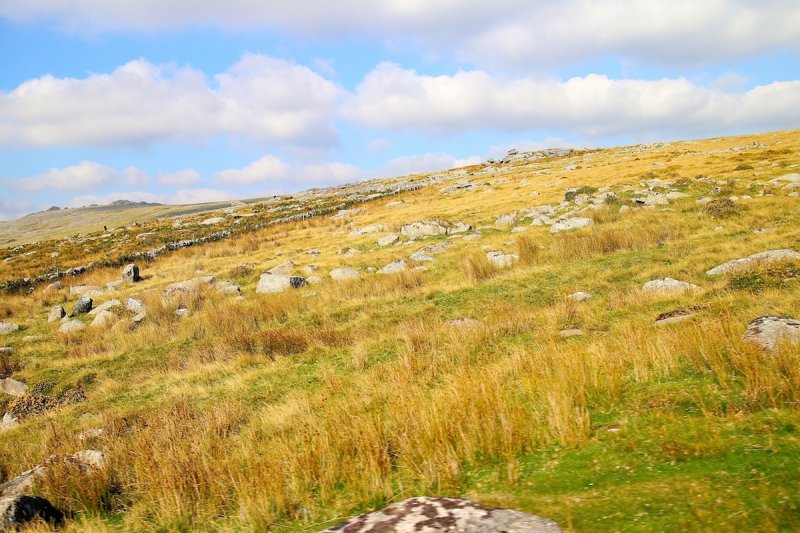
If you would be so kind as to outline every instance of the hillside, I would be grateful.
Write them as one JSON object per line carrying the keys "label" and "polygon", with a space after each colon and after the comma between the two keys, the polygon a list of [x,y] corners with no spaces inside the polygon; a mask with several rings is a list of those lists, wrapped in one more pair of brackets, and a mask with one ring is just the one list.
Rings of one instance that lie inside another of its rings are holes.
{"label": "hillside", "polygon": [[38,494],[66,513],[63,531],[321,531],[349,518],[415,496],[466,498],[484,505],[519,510],[555,521],[563,531],[784,531],[800,529],[800,251],[800,130],[594,150],[521,153],[484,165],[218,206],[183,208],[150,205],[119,210],[106,232],[94,224],[36,223],[8,234],[0,274],[5,290],[0,311],[0,494]]}

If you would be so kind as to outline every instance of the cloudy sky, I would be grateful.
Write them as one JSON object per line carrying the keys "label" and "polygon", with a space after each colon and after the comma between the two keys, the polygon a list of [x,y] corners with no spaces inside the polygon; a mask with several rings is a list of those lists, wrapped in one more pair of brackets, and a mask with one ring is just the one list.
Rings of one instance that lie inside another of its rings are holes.
{"label": "cloudy sky", "polygon": [[184,203],[269,195],[372,177],[446,168],[504,153],[509,147],[602,146],[800,127],[800,3],[796,0],[379,0],[362,1],[278,0],[0,0],[0,219],[10,219],[54,205],[77,206],[123,199]]}

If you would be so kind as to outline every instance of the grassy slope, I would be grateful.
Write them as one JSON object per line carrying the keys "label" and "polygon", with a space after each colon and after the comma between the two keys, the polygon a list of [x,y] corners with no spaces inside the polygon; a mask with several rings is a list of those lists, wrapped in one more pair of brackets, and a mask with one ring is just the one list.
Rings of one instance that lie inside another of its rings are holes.
{"label": "grassy slope", "polygon": [[[800,161],[797,131],[654,147],[640,153],[605,150],[569,162],[582,168],[565,172],[565,160],[543,161],[538,169],[514,170],[473,181],[493,185],[457,195],[443,195],[433,188],[402,195],[405,205],[387,208],[385,200],[368,204],[354,223],[392,225],[436,216],[481,226],[514,209],[561,201],[565,187],[633,184],[655,176],[668,181],[689,177],[692,198],[653,210],[595,213],[595,229],[553,236],[544,228],[530,228],[519,237],[501,229],[486,229],[478,241],[458,241],[423,273],[388,277],[366,274],[359,282],[325,284],[278,296],[253,294],[260,271],[291,258],[300,265],[378,267],[439,239],[375,250],[375,235],[348,237],[342,221],[314,220],[173,254],[147,267],[149,278],[136,287],[152,305],[149,322],[135,332],[87,332],[76,338],[61,338],[45,318],[49,305],[66,299],[66,292],[7,298],[2,309],[24,328],[8,338],[17,348],[15,376],[29,383],[56,382],[53,393],[81,384],[89,401],[26,420],[18,429],[0,434],[0,472],[9,478],[54,453],[68,454],[92,445],[108,450],[111,467],[100,476],[53,475],[39,490],[78,514],[67,530],[94,531],[119,530],[318,530],[350,515],[416,494],[463,496],[544,515],[575,531],[788,530],[800,528],[799,363],[797,349],[767,355],[740,341],[747,322],[761,314],[800,316],[800,289],[795,281],[757,285],[705,277],[704,271],[726,260],[773,248],[800,248],[800,199],[781,194],[745,201],[739,214],[721,221],[710,217],[693,201],[713,186],[693,180],[699,174],[718,180],[733,179],[731,194],[750,192],[748,185],[790,172]],[[197,269],[243,284],[244,302],[204,292],[186,321],[158,309],[158,287],[193,276]],[[484,253],[483,245],[508,251],[530,250],[513,269],[474,278],[465,258]],[[663,275],[699,284],[703,290],[690,296],[646,297],[637,289],[646,281]],[[703,306],[693,319],[663,328],[652,324],[658,313],[691,305]],[[444,322],[462,315],[483,320],[484,328],[456,331]],[[596,298],[579,305],[567,304],[563,296],[578,290],[590,291]],[[96,271],[80,283],[103,283],[117,277],[117,271]],[[102,426],[105,436],[88,442],[78,440],[79,430]],[[583,327],[586,336],[561,340],[559,329]],[[349,260],[335,253],[347,245],[364,251]],[[21,343],[23,335],[40,335],[39,341]],[[322,250],[319,257],[301,253],[313,247]]]}

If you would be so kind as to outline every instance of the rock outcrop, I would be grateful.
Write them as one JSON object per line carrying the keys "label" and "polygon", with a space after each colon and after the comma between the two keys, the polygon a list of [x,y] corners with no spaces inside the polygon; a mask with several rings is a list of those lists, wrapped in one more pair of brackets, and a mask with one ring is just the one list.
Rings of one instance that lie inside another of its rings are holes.
{"label": "rock outcrop", "polygon": [[789,249],[778,249],[757,253],[744,258],[737,259],[729,261],[707,271],[706,274],[714,276],[739,272],[758,265],[790,260],[800,261],[800,252]]}
{"label": "rock outcrop", "polygon": [[767,350],[773,351],[777,349],[780,344],[785,343],[789,345],[800,345],[800,321],[794,319],[770,316],[762,316],[750,322],[744,334],[743,339],[759,346]]}

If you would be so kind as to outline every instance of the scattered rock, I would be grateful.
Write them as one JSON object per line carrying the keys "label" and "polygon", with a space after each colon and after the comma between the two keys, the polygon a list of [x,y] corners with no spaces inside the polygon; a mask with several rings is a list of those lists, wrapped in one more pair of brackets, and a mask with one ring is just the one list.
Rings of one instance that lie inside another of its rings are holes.
{"label": "scattered rock", "polygon": [[774,262],[789,260],[796,260],[800,261],[800,252],[789,249],[778,249],[757,253],[744,258],[729,261],[707,271],[706,275],[720,275],[738,272],[760,264],[768,264]]}
{"label": "scattered rock", "polygon": [[201,277],[193,278],[168,285],[163,291],[162,298],[162,302],[166,305],[172,303],[176,303],[180,306],[185,306],[192,299],[198,296],[202,286],[213,283],[215,279],[214,276],[203,276]]}
{"label": "scattered rock", "polygon": [[559,232],[573,230],[587,227],[593,224],[592,218],[579,217],[575,217],[557,221],[551,226],[550,233],[554,234]]}
{"label": "scattered rock", "polygon": [[175,311],[175,315],[181,318],[185,318],[189,316],[190,316],[190,311],[188,308],[184,307],[178,307]]}
{"label": "scattered rock", "polygon": [[572,329],[567,329],[559,331],[559,337],[566,338],[585,335],[583,329],[574,328]]}
{"label": "scattered rock", "polygon": [[383,232],[388,230],[387,226],[380,224],[374,224],[367,226],[363,227],[352,230],[349,234],[350,237],[354,237],[361,236],[367,234],[378,233]]}
{"label": "scattered rock", "polygon": [[3,321],[0,321],[0,335],[4,335],[9,334],[15,332],[19,330],[19,326],[17,324]]}
{"label": "scattered rock", "polygon": [[514,510],[489,508],[465,499],[417,497],[399,502],[377,511],[352,518],[340,524],[324,530],[322,533],[340,532],[345,533],[408,533],[416,531],[431,533],[455,533],[459,532],[478,533],[558,533],[562,531],[556,523],[548,519]]}
{"label": "scattered rock", "polygon": [[398,273],[403,271],[407,269],[407,264],[405,260],[397,260],[388,264],[382,268],[377,271],[378,274],[393,274]]}
{"label": "scattered rock", "polygon": [[487,252],[486,256],[490,263],[496,267],[502,269],[511,267],[513,263],[519,260],[519,256],[516,254],[511,254],[496,250]]}
{"label": "scattered rock", "polygon": [[144,303],[137,299],[130,297],[126,299],[125,309],[132,312],[136,314],[143,313],[146,311],[146,307]]}
{"label": "scattered rock", "polygon": [[26,384],[8,377],[0,380],[0,391],[6,394],[11,396],[20,397],[24,395],[28,389],[28,386]]}
{"label": "scattered rock", "polygon": [[289,275],[295,270],[296,266],[294,262],[290,260],[269,269],[267,273],[278,275]]}
{"label": "scattered rock", "polygon": [[791,345],[800,345],[800,321],[794,319],[770,316],[762,316],[750,322],[744,335],[743,339],[758,345],[765,349],[772,351],[776,350],[781,343],[785,343]]}
{"label": "scattered rock", "polygon": [[48,322],[52,323],[60,320],[66,316],[66,312],[62,305],[55,305],[51,310],[48,315]]}
{"label": "scattered rock", "polygon": [[593,298],[591,294],[582,291],[578,291],[567,296],[567,298],[574,301],[581,302],[587,301]]}
{"label": "scattered rock", "polygon": [[666,325],[681,322],[694,316],[695,312],[701,308],[698,307],[692,307],[684,309],[678,309],[659,314],[656,318],[655,323],[658,325]]}
{"label": "scattered rock", "polygon": [[79,298],[75,305],[71,314],[73,317],[81,314],[85,314],[91,311],[93,306],[93,302],[92,298],[84,296],[84,297]]}
{"label": "scattered rock", "polygon": [[477,328],[483,326],[483,323],[479,320],[467,317],[459,317],[446,322],[446,325],[457,328],[469,329],[473,328]]}
{"label": "scattered rock", "polygon": [[517,220],[517,213],[513,212],[499,216],[495,221],[495,225],[502,226],[509,226],[514,225]]}
{"label": "scattered rock", "polygon": [[700,286],[670,278],[661,278],[646,282],[642,287],[642,291],[648,293],[657,293],[661,294],[682,293],[688,291],[700,290]]}
{"label": "scattered rock", "polygon": [[6,412],[0,421],[0,433],[14,428],[19,425],[18,419],[10,413]]}
{"label": "scattered rock", "polygon": [[141,280],[138,266],[134,263],[130,263],[123,268],[122,275],[122,280],[129,282],[137,282]]}
{"label": "scattered rock", "polygon": [[420,221],[407,224],[402,226],[401,230],[401,234],[412,240],[427,237],[439,235],[444,235],[448,232],[444,222],[436,221]]}
{"label": "scattered rock", "polygon": [[395,244],[400,241],[400,237],[396,234],[392,233],[382,237],[377,240],[377,246],[389,246]]}
{"label": "scattered rock", "polygon": [[218,281],[213,284],[214,290],[222,294],[237,295],[241,294],[241,287],[237,284],[230,281]]}
{"label": "scattered rock", "polygon": [[355,269],[351,267],[340,267],[333,270],[329,272],[329,276],[336,281],[340,281],[352,279],[359,277],[359,272]]}
{"label": "scattered rock", "polygon": [[298,276],[291,276],[283,274],[274,274],[270,272],[265,272],[260,276],[256,291],[258,293],[279,293],[292,288],[300,288],[306,284],[306,279]]}
{"label": "scattered rock", "polygon": [[211,225],[218,224],[225,221],[225,217],[212,217],[203,220],[198,224],[205,225]]}
{"label": "scattered rock", "polygon": [[97,314],[94,319],[90,324],[91,328],[101,329],[111,327],[118,320],[117,316],[113,313],[109,311],[104,310]]}
{"label": "scattered rock", "polygon": [[28,523],[36,520],[40,520],[57,527],[63,522],[64,514],[49,503],[45,498],[27,495],[0,497],[0,531],[14,531]]}
{"label": "scattered rock", "polygon": [[117,308],[122,306],[121,302],[117,299],[112,299],[92,309],[88,314],[91,316],[97,315],[105,311],[109,311]]}
{"label": "scattered rock", "polygon": [[86,327],[84,323],[77,319],[73,319],[68,321],[61,324],[58,331],[63,334],[71,334],[76,333],[82,330]]}
{"label": "scattered rock", "polygon": [[323,278],[317,275],[313,275],[306,278],[306,282],[309,284],[318,284],[324,282]]}

